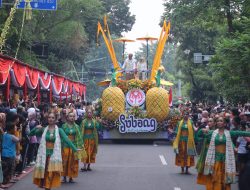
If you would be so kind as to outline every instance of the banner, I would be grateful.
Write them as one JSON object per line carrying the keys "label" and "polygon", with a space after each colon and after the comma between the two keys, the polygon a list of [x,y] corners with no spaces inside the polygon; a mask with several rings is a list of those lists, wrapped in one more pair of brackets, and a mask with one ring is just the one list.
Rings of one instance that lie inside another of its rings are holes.
{"label": "banner", "polygon": [[155,118],[136,118],[132,115],[129,115],[126,119],[126,116],[122,114],[119,117],[119,132],[122,133],[131,133],[148,132],[156,132],[157,126],[157,122]]}

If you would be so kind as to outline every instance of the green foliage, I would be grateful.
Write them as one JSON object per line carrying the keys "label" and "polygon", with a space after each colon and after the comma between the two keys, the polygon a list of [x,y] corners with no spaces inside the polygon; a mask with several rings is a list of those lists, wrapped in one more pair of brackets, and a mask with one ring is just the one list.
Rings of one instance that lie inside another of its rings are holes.
{"label": "green foliage", "polygon": [[96,81],[94,80],[90,80],[87,84],[87,100],[89,101],[93,101],[97,99],[98,98],[100,98],[102,93],[103,89],[101,90],[98,88],[97,87]]}
{"label": "green foliage", "polygon": [[122,32],[127,32],[131,30],[133,25],[135,22],[135,15],[131,15],[131,13],[129,10],[129,8],[130,0],[101,0],[102,3],[106,10],[107,16],[108,14],[108,19],[110,30],[112,33],[113,34],[117,36],[120,36]]}
{"label": "green foliage", "polygon": [[[108,73],[111,69],[112,65],[107,51],[105,45],[98,49],[95,45],[96,37],[97,22],[102,20],[104,15],[108,13],[108,22],[110,26],[111,33],[120,37],[122,32],[131,30],[135,20],[135,16],[130,14],[129,7],[130,0],[58,0],[58,9],[55,11],[42,11],[32,10],[33,15],[31,21],[25,20],[23,34],[20,49],[17,58],[24,62],[48,71],[61,74],[76,80],[80,78],[76,73],[82,70],[82,65],[84,65],[83,71],[87,72],[90,67],[105,68]],[[23,11],[21,8],[16,13],[7,37],[7,42],[5,48],[5,54],[11,56],[15,56],[22,23]],[[100,96],[102,89],[96,88],[96,82],[104,78],[94,78],[89,75],[83,75],[91,81],[87,85],[87,89],[88,97],[93,100]],[[49,47],[49,54],[48,59],[40,59],[30,50],[33,43],[47,43]],[[0,31],[1,31],[10,11],[11,6],[5,4],[0,12]],[[121,61],[122,44],[114,43],[114,47],[116,50],[118,60]],[[91,64],[85,64],[84,62],[103,57],[107,57],[104,62],[91,62]],[[14,2],[11,0],[6,0],[5,2]]]}
{"label": "green foliage", "polygon": [[[225,41],[236,37],[243,30],[248,27],[245,22],[236,22],[242,19],[243,16],[249,15],[249,2],[241,0],[230,0],[226,1],[222,0],[199,0],[195,1],[187,0],[166,0],[164,4],[165,10],[163,17],[171,21],[171,33],[173,37],[173,43],[178,45],[178,49],[176,59],[176,67],[182,71],[182,80],[189,85],[184,84],[185,88],[188,86],[187,91],[193,101],[206,101],[215,102],[221,95],[228,100],[233,101],[232,94],[226,97],[226,89],[218,86],[217,73],[218,72],[213,65],[209,63],[197,65],[193,63],[193,53],[201,52],[202,54],[209,55],[216,55],[216,60],[224,63],[225,69],[230,67],[229,62],[223,59],[226,57],[224,46],[230,49]],[[225,86],[230,80],[226,78],[220,81],[221,86]],[[243,75],[242,70],[237,71],[239,72],[235,72],[236,78]],[[238,91],[240,89],[231,88],[234,92]],[[233,61],[240,65],[239,59]],[[188,54],[184,54],[185,50],[190,50]],[[239,53],[238,56],[243,56],[243,53]],[[245,37],[249,35],[245,33]],[[235,41],[239,41],[239,39],[235,39]],[[218,65],[217,69],[222,65]],[[234,34],[231,32],[237,32]],[[244,46],[245,44],[240,44]]]}
{"label": "green foliage", "polygon": [[242,32],[237,32],[232,36],[228,38],[224,38],[218,43],[216,51],[216,55],[212,61],[213,63],[212,68],[213,66],[213,79],[215,83],[216,88],[220,94],[224,97],[229,101],[234,103],[243,102],[243,103],[248,101],[250,97],[250,66],[249,62],[250,58],[250,19],[245,18],[239,22],[238,20],[238,25],[244,26]]}

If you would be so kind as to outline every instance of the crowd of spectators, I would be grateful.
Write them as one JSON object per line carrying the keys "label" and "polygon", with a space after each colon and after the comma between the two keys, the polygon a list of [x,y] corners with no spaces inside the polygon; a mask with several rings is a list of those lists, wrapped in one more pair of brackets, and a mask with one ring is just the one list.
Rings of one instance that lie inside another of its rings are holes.
{"label": "crowd of spectators", "polygon": [[35,165],[36,157],[39,144],[40,140],[37,136],[29,136],[30,131],[38,125],[47,126],[47,117],[49,110],[53,110],[58,116],[57,126],[60,127],[66,122],[66,117],[67,111],[72,110],[75,112],[75,117],[76,123],[80,124],[83,118],[85,112],[85,108],[89,103],[82,102],[79,100],[69,103],[54,103],[50,105],[45,103],[39,105],[34,101],[22,101],[18,100],[15,104],[10,105],[4,102],[0,101],[0,151],[1,155],[0,174],[0,190],[7,188],[9,183],[14,183],[18,180],[18,176],[26,172],[26,169]]}
{"label": "crowd of spectators", "polygon": [[[79,100],[69,103],[54,103],[50,105],[45,103],[39,105],[34,101],[18,101],[12,106],[1,101],[0,98],[0,151],[1,155],[0,174],[0,190],[6,188],[8,183],[14,183],[18,180],[17,176],[25,172],[26,167],[32,167],[35,163],[38,148],[40,140],[37,136],[28,136],[31,130],[38,125],[47,126],[47,117],[49,110],[53,110],[58,116],[57,124],[60,128],[66,121],[66,115],[68,110],[73,110],[75,114],[75,120],[77,124],[80,124],[84,116],[86,107],[90,104]],[[190,108],[190,116],[194,124],[196,131],[200,129],[205,128],[212,130],[216,129],[216,120],[222,116],[227,119],[227,130],[239,130],[250,131],[250,104],[240,105],[236,107],[231,106],[215,105],[213,106],[201,104],[192,104],[191,102],[187,102],[185,106]],[[240,137],[233,139],[233,141],[235,148],[235,155],[237,155],[237,170],[239,177],[239,184],[240,190],[245,190],[244,187],[250,187],[250,181],[246,179],[250,177],[250,138],[244,137]],[[197,141],[197,148],[199,153],[200,144]],[[179,105],[179,109],[182,110],[181,105]]]}
{"label": "crowd of spectators", "polygon": [[[190,116],[194,124],[196,133],[201,129],[205,128],[209,130],[216,130],[216,122],[219,117],[226,118],[227,124],[226,129],[238,131],[239,130],[246,131],[250,131],[250,104],[239,105],[235,107],[236,106],[232,106],[220,105],[220,104],[212,106],[208,106],[203,104],[198,104],[194,105],[189,102],[184,106],[188,106],[190,110]],[[237,174],[239,177],[239,190],[247,190],[250,186],[249,176],[250,176],[250,137],[235,137],[237,138],[232,138],[232,140],[234,147],[236,159],[236,164]],[[197,152],[199,153],[202,145],[202,141],[198,141],[198,138],[196,138],[197,148]]]}

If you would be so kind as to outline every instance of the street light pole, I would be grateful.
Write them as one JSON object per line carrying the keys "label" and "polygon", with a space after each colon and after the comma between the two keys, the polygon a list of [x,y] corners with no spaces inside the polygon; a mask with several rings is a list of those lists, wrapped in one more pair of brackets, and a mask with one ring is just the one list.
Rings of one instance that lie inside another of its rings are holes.
{"label": "street light pole", "polygon": [[81,80],[83,83],[83,62],[81,65]]}
{"label": "street light pole", "polygon": [[[146,46],[147,50],[146,51],[147,55],[146,53],[147,66],[147,72],[149,67],[148,64],[149,66],[148,61],[148,39],[146,42],[147,44]],[[147,79],[148,77],[148,71],[147,73]]]}
{"label": "street light pole", "polygon": [[[178,97],[180,98],[182,96],[181,87],[181,81],[182,80],[178,79]],[[178,74],[181,75],[181,71],[179,69]]]}
{"label": "street light pole", "polygon": [[[181,98],[182,96],[181,85],[181,81],[182,80],[178,79],[178,97]],[[184,54],[187,55],[187,59],[188,57],[188,56],[190,52],[190,51],[191,50],[188,49],[184,50]],[[178,72],[179,76],[180,75],[182,74],[180,69]]]}

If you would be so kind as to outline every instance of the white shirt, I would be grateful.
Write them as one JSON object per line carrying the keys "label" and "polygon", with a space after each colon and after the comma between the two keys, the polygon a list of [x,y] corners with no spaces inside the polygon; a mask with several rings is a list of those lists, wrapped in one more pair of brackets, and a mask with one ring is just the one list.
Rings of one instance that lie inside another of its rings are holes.
{"label": "white shirt", "polygon": [[84,116],[85,111],[82,109],[78,109],[76,110],[77,112],[77,116],[80,117]]}
{"label": "white shirt", "polygon": [[239,143],[238,152],[240,154],[247,154],[246,146],[247,142],[244,137],[238,137],[237,139],[237,143]]}
{"label": "white shirt", "polygon": [[145,62],[138,62],[137,64],[137,68],[139,72],[146,71],[147,69],[147,63]]}
{"label": "white shirt", "polygon": [[122,69],[124,69],[126,71],[131,71],[135,69],[136,67],[136,60],[132,58],[131,60],[127,58],[124,63],[122,67]]}

